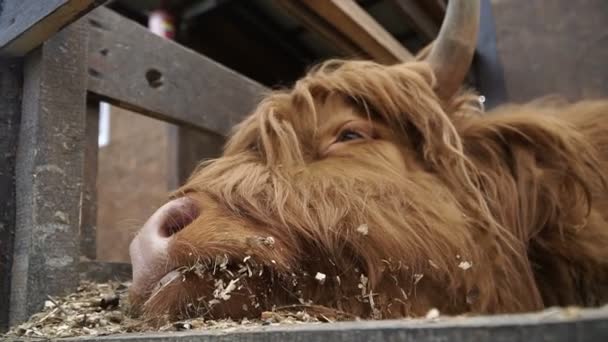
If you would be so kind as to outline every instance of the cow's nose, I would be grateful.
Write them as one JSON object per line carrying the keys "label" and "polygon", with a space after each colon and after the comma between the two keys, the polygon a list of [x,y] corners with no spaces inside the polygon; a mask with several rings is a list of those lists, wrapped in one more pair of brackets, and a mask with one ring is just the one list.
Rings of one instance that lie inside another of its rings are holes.
{"label": "cow's nose", "polygon": [[168,271],[170,266],[168,262],[169,259],[168,252],[169,243],[175,234],[193,222],[200,214],[200,208],[197,202],[193,199],[189,197],[181,197],[167,203],[158,209],[147,221],[137,235],[132,241],[129,249],[133,272],[133,282],[132,286],[135,291],[143,291],[151,285],[150,283],[159,279]]}

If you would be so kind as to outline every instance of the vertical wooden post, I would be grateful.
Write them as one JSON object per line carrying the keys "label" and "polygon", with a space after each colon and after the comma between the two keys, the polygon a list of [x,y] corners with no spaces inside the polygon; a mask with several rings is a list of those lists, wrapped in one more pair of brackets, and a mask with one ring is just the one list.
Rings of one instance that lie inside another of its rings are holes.
{"label": "vertical wooden post", "polygon": [[86,31],[80,20],[61,31],[27,56],[24,69],[23,97],[19,138],[16,160],[16,193],[17,201],[14,254],[12,272],[10,306],[10,325],[19,323],[41,308],[47,295],[59,295],[75,289],[78,282],[77,267],[80,253],[79,228],[82,216],[85,151],[86,87],[86,69],[87,61]]}
{"label": "vertical wooden post", "polygon": [[22,64],[20,59],[0,59],[0,192],[0,333],[8,328],[8,322],[11,273],[15,219],[16,194],[15,187],[15,165],[21,106],[22,74]]}
{"label": "vertical wooden post", "polygon": [[96,242],[97,224],[97,182],[98,160],[99,113],[100,106],[98,101],[91,100],[87,104],[87,111],[85,121],[85,155],[84,178],[84,184],[81,211],[81,218],[79,226],[80,250],[81,262],[95,260],[97,256],[97,246]]}

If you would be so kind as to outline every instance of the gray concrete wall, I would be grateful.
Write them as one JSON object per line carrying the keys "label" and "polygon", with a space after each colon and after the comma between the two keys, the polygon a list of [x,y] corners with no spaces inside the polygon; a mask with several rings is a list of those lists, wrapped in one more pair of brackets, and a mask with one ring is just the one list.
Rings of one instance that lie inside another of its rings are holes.
{"label": "gray concrete wall", "polygon": [[551,94],[561,95],[571,100],[590,98],[608,97],[608,0],[536,0],[532,1],[510,0],[492,0],[493,13],[495,18],[499,58],[503,66],[509,100],[520,102]]}

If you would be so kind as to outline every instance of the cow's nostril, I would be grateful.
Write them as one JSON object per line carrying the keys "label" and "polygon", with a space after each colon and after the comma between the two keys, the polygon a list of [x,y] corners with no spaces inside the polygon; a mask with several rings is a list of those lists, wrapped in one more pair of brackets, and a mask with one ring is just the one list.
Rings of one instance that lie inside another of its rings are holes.
{"label": "cow's nostril", "polygon": [[194,221],[200,214],[200,208],[197,202],[191,198],[187,197],[183,197],[168,203],[170,204],[165,215],[159,231],[160,235],[164,237],[169,237],[180,231]]}

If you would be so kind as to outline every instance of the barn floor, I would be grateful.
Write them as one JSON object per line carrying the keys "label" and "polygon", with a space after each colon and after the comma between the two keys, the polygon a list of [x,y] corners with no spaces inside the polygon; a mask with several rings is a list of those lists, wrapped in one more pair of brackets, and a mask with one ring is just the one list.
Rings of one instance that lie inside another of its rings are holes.
{"label": "barn floor", "polygon": [[167,322],[159,327],[154,327],[146,322],[130,317],[126,291],[128,283],[111,282],[102,284],[86,282],[81,284],[77,292],[61,298],[49,298],[42,312],[34,315],[26,322],[12,329],[3,338],[9,341],[44,339],[61,339],[67,341],[218,341],[263,341],[267,340],[294,341],[391,341],[395,340],[414,341],[583,341],[608,341],[608,305],[598,309],[566,308],[552,308],[538,313],[469,317],[446,317],[431,311],[426,319],[336,322],[342,318],[308,308],[300,310],[265,312],[259,320],[246,320],[242,321],[193,319],[179,322]]}

